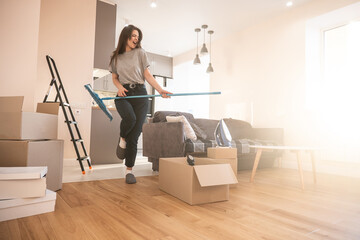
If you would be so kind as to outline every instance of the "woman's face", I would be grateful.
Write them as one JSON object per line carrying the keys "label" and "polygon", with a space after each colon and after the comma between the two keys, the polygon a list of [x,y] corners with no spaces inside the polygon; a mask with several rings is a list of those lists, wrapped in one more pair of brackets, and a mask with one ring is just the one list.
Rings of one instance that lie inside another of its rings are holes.
{"label": "woman's face", "polygon": [[137,30],[133,30],[131,36],[129,40],[128,38],[127,45],[127,50],[131,50],[135,48],[137,46],[138,42],[139,34]]}

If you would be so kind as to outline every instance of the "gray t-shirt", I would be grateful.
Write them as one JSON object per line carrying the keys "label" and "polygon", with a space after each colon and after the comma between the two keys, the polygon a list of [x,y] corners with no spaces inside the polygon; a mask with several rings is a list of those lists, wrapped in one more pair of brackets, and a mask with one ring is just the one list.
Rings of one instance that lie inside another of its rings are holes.
{"label": "gray t-shirt", "polygon": [[144,75],[144,70],[150,66],[145,50],[141,48],[136,48],[132,50],[124,53],[117,56],[116,65],[114,60],[109,67],[109,72],[118,74],[121,85],[135,83],[138,84],[144,84],[145,80]]}

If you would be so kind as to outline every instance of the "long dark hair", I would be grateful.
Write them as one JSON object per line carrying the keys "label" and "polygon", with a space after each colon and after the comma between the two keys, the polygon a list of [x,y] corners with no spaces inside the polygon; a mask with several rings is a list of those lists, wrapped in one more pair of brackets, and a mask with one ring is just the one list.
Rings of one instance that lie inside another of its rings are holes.
{"label": "long dark hair", "polygon": [[129,25],[125,27],[124,27],[120,34],[117,47],[113,53],[110,61],[110,65],[115,59],[115,65],[116,63],[117,56],[125,52],[126,51],[127,41],[132,38],[131,37],[133,30],[137,30],[139,34],[138,41],[138,42],[135,48],[141,48],[142,33],[141,30],[133,25]]}

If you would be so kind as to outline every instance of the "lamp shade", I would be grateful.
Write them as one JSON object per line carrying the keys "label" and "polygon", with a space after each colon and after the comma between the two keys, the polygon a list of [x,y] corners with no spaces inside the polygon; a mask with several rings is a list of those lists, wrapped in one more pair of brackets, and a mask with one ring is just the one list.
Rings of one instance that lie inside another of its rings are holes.
{"label": "lamp shade", "polygon": [[199,59],[199,54],[196,54],[196,56],[193,62],[194,65],[201,64],[200,57]]}
{"label": "lamp shade", "polygon": [[209,65],[206,71],[207,73],[211,73],[215,71],[214,70],[211,63],[209,63]]}
{"label": "lamp shade", "polygon": [[208,50],[205,44],[206,43],[204,43],[201,49],[200,54],[203,55],[204,55],[208,54]]}

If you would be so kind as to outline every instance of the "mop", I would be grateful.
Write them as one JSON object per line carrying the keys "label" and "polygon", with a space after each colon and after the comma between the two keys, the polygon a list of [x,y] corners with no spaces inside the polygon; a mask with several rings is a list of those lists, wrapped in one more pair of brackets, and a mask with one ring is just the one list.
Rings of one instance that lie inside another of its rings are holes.
{"label": "mop", "polygon": [[[157,95],[138,95],[134,96],[118,97],[110,97],[100,98],[98,94],[94,92],[90,84],[86,84],[85,86],[84,84],[85,89],[89,92],[91,96],[95,101],[98,105],[101,110],[105,113],[108,118],[112,121],[113,117],[111,113],[107,108],[103,101],[103,100],[120,99],[140,98],[160,97],[163,96],[159,94]],[[221,92],[198,92],[194,93],[184,93],[168,94],[165,95],[169,96],[183,96],[202,95],[210,95],[221,94]]]}

